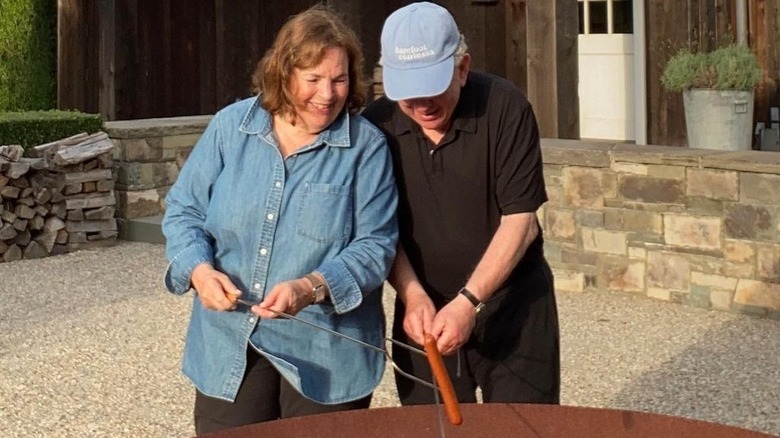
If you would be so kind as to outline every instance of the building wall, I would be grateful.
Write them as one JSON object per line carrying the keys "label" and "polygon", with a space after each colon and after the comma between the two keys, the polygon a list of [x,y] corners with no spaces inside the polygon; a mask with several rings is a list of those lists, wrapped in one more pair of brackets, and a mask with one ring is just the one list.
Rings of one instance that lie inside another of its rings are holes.
{"label": "building wall", "polygon": [[[544,172],[550,201],[538,212],[545,236],[545,253],[554,269],[557,290],[576,292],[622,293],[710,309],[760,315],[780,320],[780,189],[780,154],[760,151],[730,152],[663,146],[649,146],[543,139]],[[209,116],[107,123],[106,130],[115,142],[114,167],[117,180],[117,216],[120,226],[127,220],[163,214],[164,197],[208,120]]]}

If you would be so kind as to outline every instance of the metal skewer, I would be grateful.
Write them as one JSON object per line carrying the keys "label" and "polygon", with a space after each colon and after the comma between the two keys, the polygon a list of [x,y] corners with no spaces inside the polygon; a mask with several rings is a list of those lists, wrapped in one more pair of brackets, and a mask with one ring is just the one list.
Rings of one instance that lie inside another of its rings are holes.
{"label": "metal skewer", "polygon": [[[290,314],[270,309],[265,309],[279,316],[296,321],[327,332],[334,336],[349,340],[362,346],[379,352],[383,354],[395,370],[402,375],[423,385],[438,391],[438,386],[434,383],[426,381],[404,371],[394,362],[387,348],[378,347],[360,340],[308,321],[302,319]],[[390,338],[384,337],[385,343],[389,342],[393,344],[423,356],[427,356],[426,352],[417,348]],[[257,304],[239,298],[235,302],[250,307],[257,305]]]}
{"label": "metal skewer", "polygon": [[[279,316],[299,322],[317,329],[322,330],[334,336],[351,341],[371,350],[381,352],[399,374],[434,390],[434,398],[438,411],[439,432],[441,438],[446,438],[443,420],[442,407],[439,396],[439,391],[442,391],[443,403],[446,409],[447,416],[453,425],[461,425],[462,418],[453,386],[442,361],[441,355],[437,349],[435,339],[429,334],[425,334],[425,351],[401,342],[385,337],[385,347],[379,347],[319,325],[302,319],[287,313],[270,309],[265,309]],[[415,353],[425,356],[432,368],[433,382],[428,382],[404,371],[394,362],[386,346],[387,342],[391,343]],[[238,298],[235,302],[251,308],[257,304]],[[444,385],[440,388],[437,384],[437,381]]]}
{"label": "metal skewer", "polygon": [[[270,309],[266,309],[279,316],[299,322],[324,331],[334,336],[351,341],[371,350],[381,352],[399,374],[434,390],[434,398],[438,411],[438,417],[440,437],[446,438],[443,419],[442,406],[439,395],[441,391],[448,418],[453,425],[461,425],[462,417],[460,412],[456,395],[449,377],[442,361],[441,355],[437,349],[435,339],[429,334],[425,334],[425,351],[401,342],[385,337],[385,347],[379,347],[319,325],[302,319],[287,313]],[[386,346],[387,342],[409,350],[427,358],[432,369],[432,383],[419,378],[402,370],[393,360]],[[247,306],[252,307],[257,304],[239,298],[235,302]],[[441,389],[436,381],[442,384]]]}
{"label": "metal skewer", "polygon": [[[385,345],[389,342],[417,354],[427,357],[432,368],[433,382],[428,382],[402,370],[393,360],[387,348],[378,347],[360,340],[308,321],[287,313],[270,309],[265,309],[279,316],[302,323],[317,329],[322,330],[334,336],[351,341],[369,349],[380,352],[384,355],[386,359],[399,374],[434,390],[434,399],[437,407],[440,438],[446,438],[443,419],[442,406],[439,395],[439,390],[443,391],[444,402],[450,422],[455,425],[461,424],[462,420],[454,390],[441,360],[441,356],[436,348],[435,341],[432,336],[426,333],[426,350],[432,349],[431,353],[436,359],[432,359],[428,352],[398,341],[385,337]],[[235,302],[252,308],[257,304],[239,298]],[[440,389],[436,382],[442,379],[444,380],[444,388]],[[438,375],[434,364],[438,362]]]}

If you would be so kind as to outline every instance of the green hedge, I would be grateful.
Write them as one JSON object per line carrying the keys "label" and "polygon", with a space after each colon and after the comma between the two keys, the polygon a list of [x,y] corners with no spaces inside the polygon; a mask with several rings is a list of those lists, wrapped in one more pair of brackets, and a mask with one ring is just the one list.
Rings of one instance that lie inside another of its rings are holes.
{"label": "green hedge", "polygon": [[88,114],[75,111],[65,111],[54,110],[50,111],[8,112],[0,112],[0,145],[19,144],[27,150],[35,146],[75,135],[84,132],[91,134],[103,130],[103,121],[99,114]]}
{"label": "green hedge", "polygon": [[46,110],[56,108],[56,0],[0,0],[0,111]]}

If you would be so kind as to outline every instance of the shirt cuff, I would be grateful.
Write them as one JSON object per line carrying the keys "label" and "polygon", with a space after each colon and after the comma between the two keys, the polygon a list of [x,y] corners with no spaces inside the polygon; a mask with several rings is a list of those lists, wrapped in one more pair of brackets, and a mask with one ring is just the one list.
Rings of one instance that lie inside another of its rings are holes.
{"label": "shirt cuff", "polygon": [[360,287],[343,264],[327,263],[317,270],[325,279],[330,291],[331,300],[336,312],[340,314],[348,312],[359,306],[362,302],[363,297]]}
{"label": "shirt cuff", "polygon": [[213,264],[213,258],[210,246],[201,244],[189,247],[185,249],[175,256],[170,262],[166,270],[164,281],[166,288],[170,291],[176,294],[183,294],[191,289],[191,278],[192,272],[198,264],[206,263]]}

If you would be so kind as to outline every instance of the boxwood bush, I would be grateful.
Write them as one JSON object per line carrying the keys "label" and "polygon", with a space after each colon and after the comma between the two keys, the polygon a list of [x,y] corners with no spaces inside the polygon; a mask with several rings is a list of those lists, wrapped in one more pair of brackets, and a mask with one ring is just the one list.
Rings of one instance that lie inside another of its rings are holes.
{"label": "boxwood bush", "polygon": [[56,108],[56,0],[0,0],[0,111],[43,110]]}
{"label": "boxwood bush", "polygon": [[19,144],[27,150],[35,146],[68,137],[83,132],[90,134],[103,130],[103,121],[99,114],[90,114],[74,111],[65,111],[53,110],[50,111],[0,112],[0,145]]}

